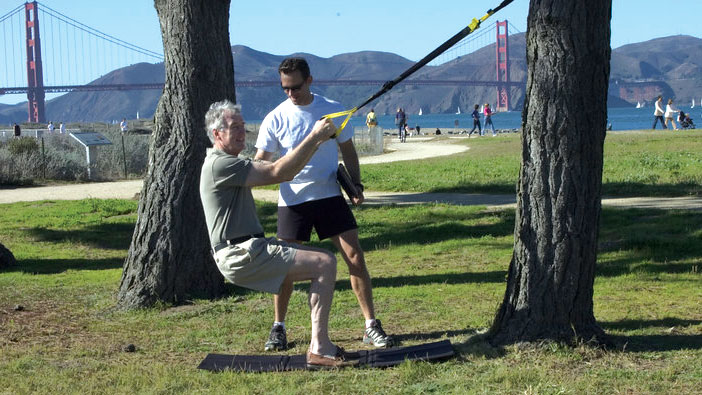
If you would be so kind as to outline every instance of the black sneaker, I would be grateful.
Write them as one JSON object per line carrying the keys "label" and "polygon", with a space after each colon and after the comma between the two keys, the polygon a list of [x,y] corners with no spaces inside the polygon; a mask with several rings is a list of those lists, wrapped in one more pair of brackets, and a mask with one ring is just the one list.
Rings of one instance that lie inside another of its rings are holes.
{"label": "black sneaker", "polygon": [[277,325],[272,328],[267,341],[265,344],[265,351],[275,351],[273,350],[281,351],[287,349],[287,343],[286,332],[284,327],[280,325]]}
{"label": "black sneaker", "polygon": [[380,320],[376,319],[375,324],[365,329],[363,339],[363,343],[372,344],[377,347],[391,347],[393,343],[392,337],[387,335],[382,328]]}

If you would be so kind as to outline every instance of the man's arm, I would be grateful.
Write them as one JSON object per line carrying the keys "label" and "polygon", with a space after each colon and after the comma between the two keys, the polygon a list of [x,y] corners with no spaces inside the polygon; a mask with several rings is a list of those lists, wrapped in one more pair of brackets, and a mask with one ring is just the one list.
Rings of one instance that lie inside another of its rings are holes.
{"label": "man's arm", "polygon": [[271,152],[265,151],[259,148],[254,158],[254,159],[259,160],[266,161],[270,162],[273,155],[273,153]]}
{"label": "man's arm", "polygon": [[[339,144],[340,149],[344,163],[354,184],[361,185],[360,166],[358,156],[352,139],[350,139],[345,142]],[[359,187],[360,196],[351,200],[354,205],[360,205],[364,200],[363,191]]]}
{"label": "man's arm", "polygon": [[[269,185],[291,180],[301,171],[321,144],[325,142],[336,133],[336,128],[331,120],[325,119],[316,122],[312,132],[294,149],[274,162],[264,162],[254,161],[247,177],[245,184],[247,186]],[[262,150],[265,154],[261,154],[264,160],[267,153],[269,159],[272,154]],[[258,158],[259,152],[255,157]]]}

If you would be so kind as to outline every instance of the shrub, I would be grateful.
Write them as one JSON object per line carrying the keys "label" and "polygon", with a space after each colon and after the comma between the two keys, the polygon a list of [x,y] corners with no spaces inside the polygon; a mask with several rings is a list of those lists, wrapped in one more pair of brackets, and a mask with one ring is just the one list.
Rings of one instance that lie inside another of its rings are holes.
{"label": "shrub", "polygon": [[18,155],[37,152],[39,151],[39,146],[37,142],[34,138],[28,137],[23,137],[19,138],[13,138],[7,142],[7,148],[12,156]]}

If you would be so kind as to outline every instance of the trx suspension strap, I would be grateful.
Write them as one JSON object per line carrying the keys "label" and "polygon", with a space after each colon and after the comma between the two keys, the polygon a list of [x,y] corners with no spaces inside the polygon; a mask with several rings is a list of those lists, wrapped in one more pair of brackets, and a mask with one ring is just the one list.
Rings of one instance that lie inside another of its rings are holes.
{"label": "trx suspension strap", "polygon": [[424,66],[461,40],[479,28],[481,23],[494,14],[512,2],[514,0],[503,0],[499,6],[493,9],[489,9],[485,15],[479,19],[473,18],[470,24],[412,66],[392,81],[387,81],[380,90],[366,100],[361,104],[349,110],[325,115],[323,118],[334,118],[346,115],[346,117],[339,127],[334,137],[338,136],[344,128],[352,115],[354,113],[369,103],[383,95],[399,83]]}

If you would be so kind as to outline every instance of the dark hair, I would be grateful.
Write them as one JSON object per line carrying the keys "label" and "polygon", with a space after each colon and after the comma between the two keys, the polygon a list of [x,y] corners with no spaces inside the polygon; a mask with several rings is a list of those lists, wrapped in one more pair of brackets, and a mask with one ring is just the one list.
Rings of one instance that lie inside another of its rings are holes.
{"label": "dark hair", "polygon": [[477,110],[479,107],[478,103],[477,105],[476,103],[474,106],[474,110],[475,108]]}
{"label": "dark hair", "polygon": [[300,71],[300,72],[304,81],[310,76],[310,69],[308,64],[304,58],[296,57],[291,57],[283,60],[279,66],[278,71],[279,73],[290,74],[296,71]]}

